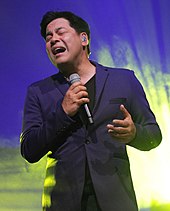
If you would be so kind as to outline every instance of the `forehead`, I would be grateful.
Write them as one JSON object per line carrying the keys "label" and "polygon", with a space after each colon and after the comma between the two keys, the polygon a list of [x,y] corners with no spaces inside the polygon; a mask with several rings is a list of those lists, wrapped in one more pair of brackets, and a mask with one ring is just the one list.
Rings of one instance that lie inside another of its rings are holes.
{"label": "forehead", "polygon": [[63,18],[58,18],[56,19],[55,19],[48,24],[46,28],[46,31],[51,31],[58,28],[64,28],[62,27],[72,29],[74,30],[70,25],[69,21]]}

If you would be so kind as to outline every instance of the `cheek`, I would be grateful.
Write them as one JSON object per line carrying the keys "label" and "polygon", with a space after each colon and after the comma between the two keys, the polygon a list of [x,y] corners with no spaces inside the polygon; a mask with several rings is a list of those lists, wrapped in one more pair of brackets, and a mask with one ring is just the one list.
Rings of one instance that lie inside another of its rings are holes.
{"label": "cheek", "polygon": [[79,37],[75,36],[71,36],[67,35],[63,38],[63,40],[69,48],[72,47],[73,47],[74,50],[77,45],[77,47],[81,45]]}
{"label": "cheek", "polygon": [[49,58],[50,56],[51,58],[49,50],[46,48],[46,52]]}
{"label": "cheek", "polygon": [[52,55],[52,53],[50,49],[51,49],[49,45],[50,44],[46,44],[46,52],[49,57],[53,56]]}
{"label": "cheek", "polygon": [[47,42],[45,46],[46,48],[46,52],[49,53],[49,48],[50,50],[49,45]]}
{"label": "cheek", "polygon": [[46,52],[48,56],[48,57],[53,64],[54,57],[53,59],[53,55],[50,50],[48,50],[47,46],[46,48]]}

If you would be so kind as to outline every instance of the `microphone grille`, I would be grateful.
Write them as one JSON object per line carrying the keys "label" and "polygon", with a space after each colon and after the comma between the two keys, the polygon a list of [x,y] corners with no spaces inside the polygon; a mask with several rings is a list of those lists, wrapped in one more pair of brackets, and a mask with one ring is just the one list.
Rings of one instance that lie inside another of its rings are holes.
{"label": "microphone grille", "polygon": [[72,84],[76,82],[80,81],[80,76],[76,73],[74,73],[69,76],[69,80],[70,84]]}

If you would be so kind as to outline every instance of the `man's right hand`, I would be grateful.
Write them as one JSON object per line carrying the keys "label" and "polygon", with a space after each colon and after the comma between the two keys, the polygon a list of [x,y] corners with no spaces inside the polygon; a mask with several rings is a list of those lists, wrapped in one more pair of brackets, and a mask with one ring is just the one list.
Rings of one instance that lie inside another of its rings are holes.
{"label": "man's right hand", "polygon": [[84,103],[89,103],[89,101],[87,89],[82,83],[83,82],[76,82],[72,84],[67,91],[64,97],[62,104],[63,109],[68,116],[74,116],[78,111],[81,105],[86,104]]}

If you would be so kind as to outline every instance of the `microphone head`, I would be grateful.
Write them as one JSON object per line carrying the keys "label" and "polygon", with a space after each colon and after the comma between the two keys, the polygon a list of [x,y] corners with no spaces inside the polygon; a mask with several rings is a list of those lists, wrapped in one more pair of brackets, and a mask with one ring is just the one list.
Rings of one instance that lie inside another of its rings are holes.
{"label": "microphone head", "polygon": [[69,76],[69,80],[70,84],[74,84],[73,83],[81,81],[80,80],[80,76],[76,73],[74,73]]}

